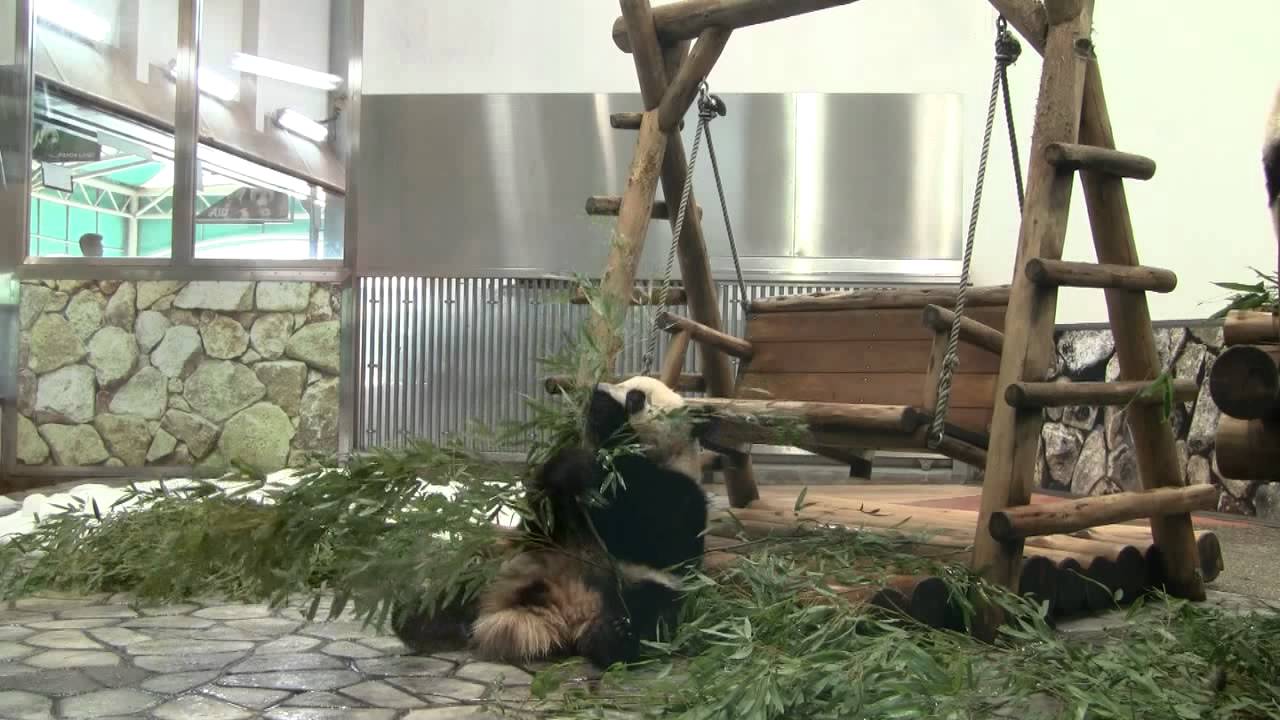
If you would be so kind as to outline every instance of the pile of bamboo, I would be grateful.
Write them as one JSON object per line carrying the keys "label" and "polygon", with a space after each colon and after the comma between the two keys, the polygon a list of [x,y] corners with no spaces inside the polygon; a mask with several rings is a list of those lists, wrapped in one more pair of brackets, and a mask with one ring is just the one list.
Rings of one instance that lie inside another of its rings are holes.
{"label": "pile of bamboo", "polygon": [[[1055,617],[1096,612],[1131,603],[1146,591],[1162,586],[1162,562],[1147,525],[1105,525],[1071,534],[1033,537],[1026,539],[1019,591],[1047,603]],[[759,500],[744,508],[713,515],[710,544],[715,549],[743,535],[750,539],[795,535],[817,525],[837,526],[896,538],[905,552],[936,559],[968,563],[978,516],[977,512],[862,501],[845,497],[822,496],[805,502],[797,513],[793,503],[771,497]],[[960,615],[942,579],[929,576],[893,576],[879,587],[841,589],[848,599],[901,612],[933,627],[955,627]],[[1221,546],[1214,532],[1202,531],[1195,533],[1205,581],[1215,579],[1224,567]],[[723,556],[713,562],[728,562]]]}
{"label": "pile of bamboo", "polygon": [[1224,476],[1244,480],[1280,481],[1280,317],[1269,312],[1232,311],[1224,323],[1224,344],[1228,347],[1215,362],[1210,375],[1210,392],[1216,405],[1222,412],[1217,432],[1215,452],[1219,469]]}

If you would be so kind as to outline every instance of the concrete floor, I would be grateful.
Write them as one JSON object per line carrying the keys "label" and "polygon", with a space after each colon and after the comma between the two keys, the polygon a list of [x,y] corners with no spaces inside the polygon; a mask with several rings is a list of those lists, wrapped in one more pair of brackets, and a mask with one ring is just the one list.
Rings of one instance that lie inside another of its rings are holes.
{"label": "concrete floor", "polygon": [[1215,589],[1249,596],[1280,604],[1280,528],[1261,524],[1246,526],[1226,526],[1214,528],[1222,543],[1225,567],[1222,573],[1210,586]]}

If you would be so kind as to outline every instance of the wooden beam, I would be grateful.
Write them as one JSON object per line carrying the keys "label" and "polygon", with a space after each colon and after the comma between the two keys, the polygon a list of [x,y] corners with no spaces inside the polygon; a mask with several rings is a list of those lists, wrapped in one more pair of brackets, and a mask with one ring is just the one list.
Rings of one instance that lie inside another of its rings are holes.
{"label": "wooden beam", "polygon": [[1280,481],[1280,420],[1243,420],[1224,415],[1219,420],[1215,442],[1215,452],[1218,468],[1223,476],[1234,479]]}
{"label": "wooden beam", "polygon": [[1280,315],[1262,311],[1244,311],[1236,310],[1228,313],[1224,323],[1224,343],[1228,346],[1252,344],[1273,344],[1280,343]]}
{"label": "wooden beam", "polygon": [[661,46],[655,33],[654,16],[649,0],[620,0],[621,16],[614,24],[615,33],[620,27],[630,46],[634,48],[633,57],[645,109],[655,111],[667,87],[668,79]]}
{"label": "wooden beam", "polygon": [[671,132],[677,128],[697,95],[700,85],[710,72],[726,46],[732,30],[721,27],[711,27],[701,33],[688,58],[681,66],[667,88],[658,108],[659,126],[666,132]]}
{"label": "wooden beam", "polygon": [[1216,406],[1224,413],[1232,417],[1246,420],[1272,418],[1280,418],[1280,346],[1263,347],[1248,345],[1237,345],[1226,349],[1214,363],[1209,377],[1210,393]]}
{"label": "wooden beam", "polygon": [[[1042,411],[1022,411],[1002,403],[995,403],[972,567],[990,581],[1016,591],[1022,556],[1022,541],[1002,542],[988,531],[991,513],[1029,504],[1043,418]],[[1090,36],[1093,0],[1084,0],[1075,16],[1052,26],[1049,30],[1032,137],[1033,159],[1048,143],[1077,141],[1086,70],[1092,58],[1079,52],[1079,41]],[[1046,377],[1051,368],[1056,350],[1053,337],[1056,307],[1056,290],[1037,287],[1018,267],[1010,292],[997,390],[1026,378]],[[1017,258],[1061,258],[1074,177],[1059,175],[1049,164],[1032,160],[1027,178],[1024,215],[1021,222]],[[992,639],[1003,618],[995,608],[985,605],[975,627],[980,636]],[[1066,5],[1059,0],[1049,0],[1049,4]]]}
{"label": "wooden beam", "polygon": [[[959,339],[998,355],[1002,352],[1004,337],[1003,333],[971,318],[963,317],[959,329]],[[939,334],[949,333],[955,318],[954,311],[932,304],[924,307],[923,318],[925,324]]]}
{"label": "wooden beam", "polygon": [[[670,219],[673,233],[679,232],[678,254],[682,281],[687,292],[690,317],[711,329],[719,331],[722,327],[715,283],[712,278],[709,258],[699,218],[695,213],[686,213],[683,229],[677,230],[677,218]],[[658,106],[666,89],[666,78],[676,75],[688,52],[686,41],[668,42],[665,53],[660,49],[651,16],[648,25],[641,21],[629,25],[629,32],[642,38],[633,57],[641,83],[641,93],[645,107],[650,110]],[[669,133],[661,173],[664,197],[681,198],[685,186],[688,160],[680,133]],[[726,355],[710,347],[703,347],[701,356],[703,373],[709,395],[731,398],[735,393],[735,380]],[[732,459],[725,473],[726,487],[731,506],[742,507],[759,497],[752,475],[749,456]],[[625,18],[630,5],[645,4],[646,12],[629,11],[632,15],[647,14],[648,0],[621,0]],[[697,208],[695,194],[690,191],[689,204]],[[647,81],[661,77],[661,83]]]}
{"label": "wooden beam", "polygon": [[753,352],[751,343],[747,341],[711,328],[685,317],[676,315],[666,312],[660,312],[656,321],[670,333],[687,333],[695,340],[704,346],[710,346],[737,358],[748,359],[752,356]]}
{"label": "wooden beam", "polygon": [[[663,382],[677,392],[706,392],[705,383],[701,375],[695,374],[681,374],[676,377],[674,383]],[[579,386],[576,379],[568,376],[557,375],[544,378],[544,389],[551,394],[558,394]],[[601,379],[602,382],[617,383],[627,378],[611,375]],[[662,379],[658,374],[651,374],[647,376],[656,379]]]}
{"label": "wooden beam", "polygon": [[691,338],[691,333],[687,331],[681,331],[673,336],[663,361],[659,375],[660,380],[669,387],[674,385],[680,376],[685,362]]}
{"label": "wooden beam", "polygon": [[[652,11],[652,16],[657,38],[665,46],[677,41],[698,38],[707,28],[718,27],[736,29],[848,4],[856,0],[684,0],[660,6]],[[618,48],[625,52],[631,52],[636,43],[630,36],[625,18],[616,19],[613,26],[613,39]]]}
{"label": "wooden beam", "polygon": [[892,433],[911,432],[916,426],[915,416],[909,406],[883,405],[855,405],[835,403],[729,399],[719,398],[686,398],[686,406],[713,414],[721,418],[755,424],[773,421],[802,422],[812,430],[843,431],[858,431]]}
{"label": "wooden beam", "polygon": [[1059,170],[1070,171],[1089,170],[1121,178],[1148,180],[1154,175],[1156,168],[1154,160],[1143,156],[1104,148],[1068,143],[1052,143],[1046,147],[1046,159]]}
{"label": "wooden beam", "polygon": [[1032,281],[1041,286],[1115,289],[1167,293],[1171,292],[1178,286],[1176,273],[1166,269],[1151,267],[1048,260],[1040,258],[1033,258],[1027,262],[1025,270]]}
{"label": "wooden beam", "polygon": [[[612,303],[612,312],[625,312],[634,289],[636,271],[644,246],[667,141],[666,137],[658,127],[656,113],[648,111],[643,119],[627,181],[626,190],[610,245],[610,253],[600,286],[601,298]],[[604,356],[606,372],[611,368],[622,345],[622,318],[593,313],[589,321],[589,331],[596,345]],[[588,358],[584,358],[577,377],[580,382],[587,382],[596,371]]]}
{"label": "wooden beam", "polygon": [[[1005,400],[1010,406],[1021,409],[1032,409],[1052,407],[1085,406],[1160,405],[1163,401],[1163,396],[1153,393],[1143,395],[1151,383],[1142,381],[1118,381],[1114,382],[1015,382],[1006,387]],[[1195,400],[1200,390],[1194,381],[1187,379],[1173,380],[1173,394],[1175,402],[1189,402]]]}
{"label": "wooden beam", "polygon": [[[642,113],[638,112],[619,112],[610,115],[610,124],[612,128],[622,130],[638,130]],[[683,119],[678,128],[682,130],[684,126]]]}
{"label": "wooden beam", "polygon": [[1067,501],[1012,507],[990,514],[989,529],[992,536],[1004,543],[1029,537],[1071,533],[1101,525],[1216,508],[1219,490],[1211,485],[1181,486],[1081,498]]}
{"label": "wooden beam", "polygon": [[[632,295],[631,306],[646,306],[659,305],[661,290],[657,288],[648,289],[636,287]],[[683,306],[687,300],[683,288],[674,287],[668,289],[666,303],[670,306]],[[579,288],[570,300],[571,305],[587,305],[589,301],[583,290]]]}
{"label": "wooden beam", "polygon": [[[902,288],[887,290],[856,290],[773,297],[753,301],[750,305],[750,313],[794,312],[863,309],[921,308],[930,304],[954,308],[957,292],[953,288],[923,289]],[[966,307],[1007,305],[1010,298],[1010,285],[988,287],[970,287],[966,293]]]}
{"label": "wooden beam", "polygon": [[[585,212],[591,216],[618,216],[622,203],[622,197],[616,196],[589,196],[585,205]],[[654,219],[668,220],[672,219],[672,210],[665,201],[654,201],[649,218]],[[703,212],[702,208],[697,207],[696,211],[701,218]]]}

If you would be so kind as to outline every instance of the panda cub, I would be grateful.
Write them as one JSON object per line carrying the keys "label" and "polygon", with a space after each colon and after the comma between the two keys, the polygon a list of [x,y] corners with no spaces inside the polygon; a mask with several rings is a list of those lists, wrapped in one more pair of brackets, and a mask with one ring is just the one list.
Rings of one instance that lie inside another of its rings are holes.
{"label": "panda cub", "polygon": [[[453,610],[432,618],[406,617],[394,623],[398,637],[417,652],[450,633],[441,626],[464,627],[474,651],[483,658],[500,661],[528,661],[560,655],[582,655],[599,668],[638,659],[643,640],[656,638],[661,627],[671,632],[682,601],[677,573],[700,565],[708,516],[707,498],[698,481],[700,448],[689,419],[661,417],[685,404],[679,394],[653,378],[640,376],[615,384],[598,384],[592,392],[587,413],[587,447],[566,447],[537,470],[529,489],[535,504],[541,497],[550,513],[549,527],[526,526],[524,530],[551,542],[530,548],[505,562],[493,583],[482,591],[474,608]],[[645,453],[623,452],[612,459],[621,480],[603,494],[603,502],[589,503],[587,496],[600,489],[609,473],[596,451],[634,443],[642,445]]]}

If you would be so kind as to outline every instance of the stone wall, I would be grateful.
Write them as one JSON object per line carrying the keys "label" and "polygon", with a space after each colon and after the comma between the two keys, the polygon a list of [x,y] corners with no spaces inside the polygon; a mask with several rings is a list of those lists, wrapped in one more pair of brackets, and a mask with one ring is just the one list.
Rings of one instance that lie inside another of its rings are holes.
{"label": "stone wall", "polygon": [[[1085,495],[1093,495],[1140,489],[1131,435],[1119,408],[1068,407],[1047,410],[1043,432],[1037,486]],[[1156,327],[1156,348],[1164,367],[1171,368],[1175,377],[1189,379],[1201,384],[1198,397],[1192,402],[1176,403],[1171,418],[1184,477],[1192,484],[1211,483],[1220,488],[1219,511],[1254,515],[1253,499],[1256,488],[1253,483],[1222,478],[1218,472],[1213,452],[1219,414],[1208,390],[1207,374],[1222,348],[1221,324],[1200,323],[1177,327]],[[1057,333],[1057,364],[1054,379],[1085,381],[1115,380],[1119,371],[1112,335],[1108,329],[1059,329]]]}
{"label": "stone wall", "polygon": [[17,455],[20,464],[68,466],[198,466],[215,469],[237,460],[268,472],[301,462],[306,452],[333,454],[337,447],[340,293],[336,285],[301,282],[106,282],[108,281],[24,281],[20,301],[21,334]]}

